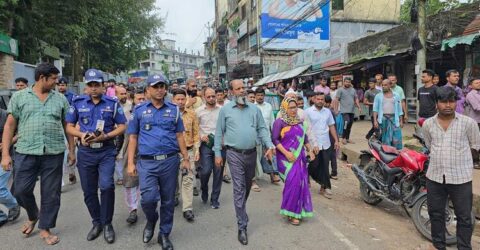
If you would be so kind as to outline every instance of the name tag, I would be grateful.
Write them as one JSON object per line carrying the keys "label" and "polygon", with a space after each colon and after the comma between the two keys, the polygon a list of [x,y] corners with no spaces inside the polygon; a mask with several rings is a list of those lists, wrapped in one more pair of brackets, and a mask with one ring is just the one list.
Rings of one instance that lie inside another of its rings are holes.
{"label": "name tag", "polygon": [[97,130],[102,131],[104,130],[105,122],[104,120],[97,120],[96,129]]}
{"label": "name tag", "polygon": [[81,108],[77,110],[80,112],[90,112],[90,109],[88,108]]}

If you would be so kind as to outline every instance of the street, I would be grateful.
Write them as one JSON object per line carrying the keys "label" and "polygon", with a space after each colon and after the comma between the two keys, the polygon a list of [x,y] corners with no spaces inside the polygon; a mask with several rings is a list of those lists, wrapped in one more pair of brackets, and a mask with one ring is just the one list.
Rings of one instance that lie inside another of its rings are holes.
{"label": "street", "polygon": [[[428,243],[416,230],[412,222],[402,210],[386,202],[382,202],[375,208],[364,203],[359,196],[358,183],[348,167],[339,167],[339,180],[332,180],[334,196],[331,201],[318,194],[318,185],[312,183],[311,189],[315,213],[314,217],[305,221],[298,227],[291,225],[278,214],[281,200],[282,186],[274,186],[265,180],[259,181],[262,191],[258,193],[252,192],[247,204],[250,221],[248,232],[250,245],[242,247],[237,240],[237,230],[232,199],[232,184],[223,184],[219,210],[215,210],[202,203],[198,196],[194,200],[195,221],[192,225],[183,219],[180,206],[175,209],[175,222],[171,238],[176,249],[424,249],[419,247]],[[130,226],[125,222],[128,213],[123,200],[123,192],[120,186],[116,186],[116,204],[113,225],[116,232],[116,242],[112,245],[107,244],[101,236],[90,243],[85,239],[91,225],[79,183],[65,186],[62,195],[62,206],[54,232],[59,234],[61,241],[51,249],[136,249],[140,248],[157,249],[156,237],[148,244],[142,243],[142,234],[145,221],[143,213],[139,213],[139,220],[136,225]],[[4,225],[1,230],[0,240],[3,244],[2,249],[43,249],[47,247],[38,236],[38,228],[30,238],[25,239],[19,230],[26,217],[26,211],[22,209],[22,215],[15,223]],[[37,184],[36,193],[38,198],[39,188]]]}

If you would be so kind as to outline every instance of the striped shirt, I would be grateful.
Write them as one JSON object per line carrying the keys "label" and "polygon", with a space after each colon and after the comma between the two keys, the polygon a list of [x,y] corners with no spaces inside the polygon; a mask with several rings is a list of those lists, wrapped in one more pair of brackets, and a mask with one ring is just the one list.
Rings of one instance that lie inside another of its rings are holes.
{"label": "striped shirt", "polygon": [[445,179],[445,184],[462,184],[472,181],[473,162],[470,149],[480,149],[480,134],[477,123],[472,119],[466,116],[456,113],[454,118],[446,131],[439,125],[436,115],[426,120],[422,128],[426,144],[430,151],[430,163],[427,172],[427,178],[438,183],[443,183]]}
{"label": "striped shirt", "polygon": [[16,151],[23,154],[34,155],[53,155],[62,153],[66,150],[65,141],[65,137],[63,125],[64,120],[69,108],[68,102],[64,95],[52,89],[43,103],[33,91],[31,86],[21,91],[14,93],[8,105],[8,111],[15,119],[18,125],[18,140],[16,144]]}

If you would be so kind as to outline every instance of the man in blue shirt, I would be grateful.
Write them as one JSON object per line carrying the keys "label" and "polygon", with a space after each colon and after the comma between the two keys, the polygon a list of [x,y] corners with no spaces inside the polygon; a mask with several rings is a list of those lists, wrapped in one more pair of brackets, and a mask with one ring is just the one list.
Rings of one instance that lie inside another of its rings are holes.
{"label": "man in blue shirt", "polygon": [[215,164],[218,168],[221,168],[224,160],[221,153],[223,145],[226,149],[226,159],[228,163],[233,181],[233,187],[234,203],[238,226],[238,239],[241,244],[248,245],[247,232],[248,217],[246,211],[246,202],[248,198],[255,173],[256,163],[256,139],[259,138],[262,144],[268,148],[266,152],[265,157],[272,161],[274,146],[271,139],[269,130],[265,124],[261,111],[253,104],[249,103],[246,99],[246,91],[242,80],[237,79],[230,82],[229,87],[234,97],[231,102],[222,107],[219,114],[217,122],[214,142]]}
{"label": "man in blue shirt", "polygon": [[[128,125],[129,142],[127,152],[128,165],[127,174],[132,176],[138,174],[140,180],[141,204],[147,219],[147,223],[143,233],[143,242],[147,243],[152,239],[155,226],[159,217],[157,210],[158,202],[161,201],[160,212],[160,231],[158,237],[158,243],[165,249],[174,249],[169,237],[173,226],[174,204],[179,162],[179,150],[182,155],[182,173],[190,171],[190,162],[183,134],[184,127],[178,107],[170,102],[165,102],[164,98],[167,92],[167,79],[162,75],[152,75],[147,78],[148,92],[150,100],[135,107]],[[137,166],[134,160],[138,145]]]}
{"label": "man in blue shirt", "polygon": [[[109,243],[113,243],[115,239],[115,233],[111,224],[114,210],[114,182],[113,178],[114,172],[116,151],[114,143],[114,138],[124,132],[126,120],[123,109],[116,100],[110,97],[103,95],[104,89],[102,73],[94,68],[86,71],[85,76],[86,82],[89,89],[89,95],[82,95],[73,99],[72,104],[66,118],[67,126],[67,133],[81,139],[77,154],[78,160],[77,166],[84,195],[84,200],[93,222],[93,227],[88,234],[87,240],[91,241],[98,237],[103,229],[105,240]],[[98,199],[98,187],[101,192],[101,197],[100,202]],[[79,123],[79,129],[75,127]]]}
{"label": "man in blue shirt", "polygon": [[57,91],[64,95],[69,103],[71,105],[72,105],[72,101],[76,94],[68,90],[68,81],[66,78],[62,77],[63,78],[60,78],[57,84]]}

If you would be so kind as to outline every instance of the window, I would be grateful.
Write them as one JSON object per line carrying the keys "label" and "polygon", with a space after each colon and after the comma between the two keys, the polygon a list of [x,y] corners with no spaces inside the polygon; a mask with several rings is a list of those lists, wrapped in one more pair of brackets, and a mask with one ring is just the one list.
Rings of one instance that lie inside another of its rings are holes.
{"label": "window", "polygon": [[192,64],[193,62],[193,60],[191,59],[189,59],[189,63]]}
{"label": "window", "polygon": [[168,60],[168,55],[164,55],[164,59],[167,60]]}
{"label": "window", "polygon": [[[343,10],[344,8],[344,0],[333,0],[332,3],[332,10]],[[353,0],[349,0],[351,1]]]}
{"label": "window", "polygon": [[257,4],[257,0],[251,0],[251,9],[254,10],[255,9]]}

